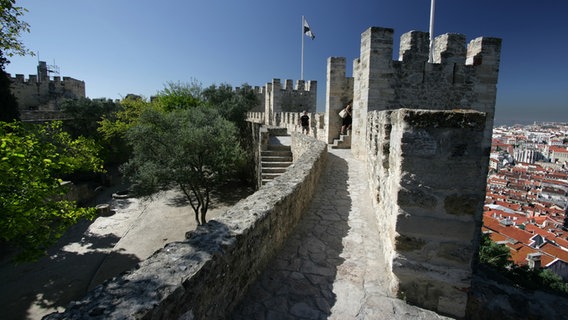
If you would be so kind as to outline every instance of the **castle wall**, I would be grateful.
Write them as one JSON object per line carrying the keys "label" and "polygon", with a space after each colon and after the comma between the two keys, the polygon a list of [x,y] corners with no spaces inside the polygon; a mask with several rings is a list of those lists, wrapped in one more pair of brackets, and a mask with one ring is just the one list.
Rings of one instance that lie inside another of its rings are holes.
{"label": "castle wall", "polygon": [[385,263],[391,267],[393,272],[389,286],[393,293],[412,304],[444,314],[462,318],[465,314],[468,291],[471,287],[472,269],[471,263],[477,249],[478,237],[482,219],[481,213],[485,197],[485,181],[486,155],[482,145],[485,132],[486,113],[468,110],[437,110],[399,109],[391,111],[371,112],[368,119],[370,126],[370,148],[368,152],[372,188],[376,194],[376,212],[383,243]]}
{"label": "castle wall", "polygon": [[346,77],[346,59],[342,57],[329,57],[327,63],[327,85],[325,126],[327,130],[327,133],[323,141],[329,143],[333,143],[333,140],[339,137],[340,129],[342,125],[342,119],[338,116],[339,111],[345,107],[350,100],[353,100],[354,85],[353,77]]}
{"label": "castle wall", "polygon": [[264,90],[264,99],[260,99],[264,102],[264,106],[265,124],[274,125],[279,121],[275,116],[281,112],[298,112],[306,111],[309,113],[315,112],[317,104],[317,81],[308,81],[298,80],[294,87],[291,80],[286,80],[283,87],[279,79],[273,79],[272,83],[267,83]]}
{"label": "castle wall", "polygon": [[[300,118],[303,114],[299,112],[277,112],[272,120],[273,125],[281,128],[285,128],[288,133],[302,133],[302,128],[300,122]],[[310,130],[307,135],[321,141],[327,141],[327,132],[325,124],[325,113],[308,113],[310,120]],[[263,123],[264,113],[256,112],[249,112],[247,115],[247,121],[257,123]]]}
{"label": "castle wall", "polygon": [[361,158],[365,156],[366,112],[376,110],[392,110],[402,108],[416,108],[437,110],[470,109],[487,113],[486,136],[483,143],[485,147],[490,148],[500,56],[501,39],[493,38],[479,38],[472,40],[465,48],[465,36],[457,34],[446,34],[435,38],[434,63],[428,63],[429,36],[426,32],[412,31],[401,36],[399,55],[399,61],[392,61],[393,45],[393,29],[372,27],[363,32],[361,39],[361,56],[354,61],[354,76],[355,80],[354,91],[353,128],[352,147],[354,154]]}
{"label": "castle wall", "polygon": [[85,82],[69,77],[62,78],[57,76],[52,79],[48,76],[45,62],[41,62],[38,66],[38,75],[29,75],[27,81],[22,74],[18,74],[14,77],[11,77],[11,90],[17,99],[21,115],[23,120],[33,120],[25,118],[29,111],[34,111],[33,116],[37,117],[38,113],[45,112],[53,112],[59,110],[59,104],[66,99],[76,99],[86,97]]}
{"label": "castle wall", "polygon": [[465,45],[465,35],[447,34],[435,38],[433,63],[428,63],[429,49],[429,34],[412,30],[401,37],[398,61],[393,61],[393,29],[372,27],[362,33],[360,57],[353,61],[353,102],[352,151],[357,158],[366,159],[372,190],[376,200],[376,210],[382,236],[385,262],[394,271],[388,285],[392,292],[419,306],[454,316],[463,316],[467,299],[466,292],[471,284],[461,279],[470,279],[472,272],[470,264],[478,246],[493,121],[500,54],[501,39],[478,38]]}

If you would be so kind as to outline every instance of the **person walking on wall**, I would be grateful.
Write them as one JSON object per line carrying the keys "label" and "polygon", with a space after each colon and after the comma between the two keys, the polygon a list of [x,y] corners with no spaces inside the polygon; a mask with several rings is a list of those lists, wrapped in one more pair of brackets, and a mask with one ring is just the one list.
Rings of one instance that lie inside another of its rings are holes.
{"label": "person walking on wall", "polygon": [[302,133],[309,134],[309,116],[307,115],[307,111],[303,111],[303,115],[300,118],[300,120],[302,128]]}
{"label": "person walking on wall", "polygon": [[348,102],[348,103],[344,109],[345,113],[345,115],[342,120],[341,135],[343,135],[347,134],[347,131],[351,130],[352,120],[352,101]]}

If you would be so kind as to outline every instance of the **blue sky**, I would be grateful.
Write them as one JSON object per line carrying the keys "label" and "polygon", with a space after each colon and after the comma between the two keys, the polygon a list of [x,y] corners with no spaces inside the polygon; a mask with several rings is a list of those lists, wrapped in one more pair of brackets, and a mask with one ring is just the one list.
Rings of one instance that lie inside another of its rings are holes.
{"label": "blue sky", "polygon": [[[39,52],[39,60],[59,66],[61,75],[86,81],[87,97],[117,99],[133,93],[149,97],[165,87],[168,82],[190,82],[195,79],[203,85],[226,83],[237,86],[247,83],[253,86],[262,86],[274,78],[299,80],[301,67],[301,16],[305,16],[316,36],[315,41],[305,37],[304,60],[304,79],[318,81],[318,110],[325,110],[325,85],[327,57],[346,57],[347,71],[351,77],[352,61],[359,56],[361,32],[372,26],[393,28],[395,32],[395,58],[398,58],[398,39],[402,34],[411,30],[429,31],[430,0],[330,0],[326,1],[216,0],[136,0],[28,0],[16,2],[29,10],[22,19],[31,25],[31,32],[22,36],[22,40],[29,50]],[[498,37],[503,39],[496,109],[496,122],[568,121],[568,0],[437,0],[434,34],[459,33],[466,35],[467,41],[480,36]],[[38,57],[11,57],[6,72],[13,74],[35,74]]]}

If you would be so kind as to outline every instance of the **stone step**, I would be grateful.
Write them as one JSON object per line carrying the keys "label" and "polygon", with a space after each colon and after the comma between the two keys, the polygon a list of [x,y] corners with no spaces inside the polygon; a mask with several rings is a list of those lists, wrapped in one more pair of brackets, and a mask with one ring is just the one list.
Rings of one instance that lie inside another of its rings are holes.
{"label": "stone step", "polygon": [[261,162],[292,162],[292,157],[291,155],[289,156],[265,156],[261,157]]}
{"label": "stone step", "polygon": [[289,150],[268,150],[266,151],[261,151],[261,157],[268,156],[292,156],[292,152]]}
{"label": "stone step", "polygon": [[266,173],[277,173],[281,174],[287,171],[287,166],[285,167],[265,167],[263,166],[261,171],[263,174]]}
{"label": "stone step", "polygon": [[271,168],[278,167],[287,167],[291,165],[293,163],[289,161],[285,161],[283,162],[261,162],[261,166],[262,168],[267,167],[273,167]]}
{"label": "stone step", "polygon": [[331,146],[332,149],[350,149],[351,147],[351,140],[350,131],[347,131],[348,134],[342,135],[337,139],[334,139],[334,141],[332,145]]}
{"label": "stone step", "polygon": [[270,151],[290,151],[291,149],[291,147],[286,145],[270,145],[270,143],[267,147],[267,150]]}
{"label": "stone step", "polygon": [[264,171],[261,175],[262,179],[265,180],[269,180],[274,179],[283,174],[281,173],[264,173]]}

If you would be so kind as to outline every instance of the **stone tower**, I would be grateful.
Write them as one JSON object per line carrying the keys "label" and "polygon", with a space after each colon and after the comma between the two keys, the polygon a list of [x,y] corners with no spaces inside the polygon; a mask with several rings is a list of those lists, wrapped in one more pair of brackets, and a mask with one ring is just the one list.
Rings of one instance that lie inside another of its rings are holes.
{"label": "stone tower", "polygon": [[484,147],[490,147],[496,97],[496,88],[500,59],[501,39],[481,37],[473,40],[466,46],[465,36],[458,34],[446,34],[436,37],[434,41],[434,63],[428,63],[429,49],[429,34],[425,32],[413,31],[403,34],[400,40],[399,61],[393,61],[393,29],[373,27],[368,29],[362,34],[360,57],[354,61],[353,73],[355,80],[353,120],[353,152],[360,157],[364,157],[366,118],[367,111],[393,110],[402,108],[440,110],[469,109],[487,113],[486,134]]}
{"label": "stone tower", "polygon": [[412,31],[401,36],[399,60],[393,61],[393,29],[373,27],[362,33],[360,57],[353,62],[353,79],[345,77],[345,65],[340,58],[331,58],[328,62],[328,93],[326,110],[329,124],[328,137],[333,138],[337,131],[333,124],[340,121],[337,113],[349,99],[353,98],[352,152],[356,157],[366,160],[370,178],[369,183],[375,199],[375,210],[380,232],[376,240],[381,242],[385,263],[391,271],[388,285],[393,296],[404,297],[409,303],[459,318],[465,315],[473,263],[478,249],[496,96],[496,87],[499,69],[501,40],[494,38],[476,38],[466,46],[465,36],[458,34],[445,34],[435,38],[433,63],[429,63],[429,34],[424,32]]}

